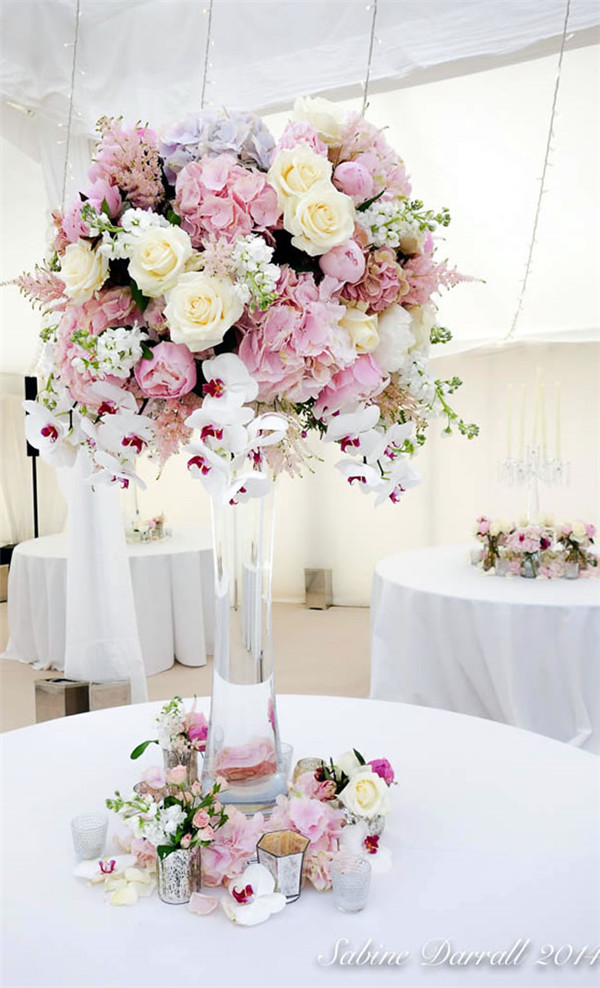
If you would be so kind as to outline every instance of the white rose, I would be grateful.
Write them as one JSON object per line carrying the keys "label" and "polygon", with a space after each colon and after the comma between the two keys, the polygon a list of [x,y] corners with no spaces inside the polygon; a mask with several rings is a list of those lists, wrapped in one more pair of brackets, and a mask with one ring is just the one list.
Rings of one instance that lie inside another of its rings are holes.
{"label": "white rose", "polygon": [[379,314],[378,322],[379,344],[373,353],[373,357],[384,372],[391,373],[398,371],[403,365],[409,350],[415,344],[415,338],[411,330],[413,323],[412,315],[399,304],[394,304]]}
{"label": "white rose", "polygon": [[268,182],[276,189],[280,207],[283,208],[287,199],[291,197],[301,197],[319,182],[330,181],[332,174],[332,166],[328,159],[318,154],[306,145],[302,145],[289,149],[284,149],[275,158],[267,175]]}
{"label": "white rose", "polygon": [[100,289],[105,282],[108,272],[108,259],[101,253],[92,249],[89,243],[80,240],[67,246],[61,262],[60,278],[64,281],[66,294],[75,302],[80,304],[90,300],[96,291]]}
{"label": "white rose", "polygon": [[284,228],[293,235],[292,242],[294,246],[312,256],[320,255],[348,240],[354,231],[355,211],[352,199],[336,190],[330,182],[319,182],[300,198],[291,198],[286,200],[284,210]]}
{"label": "white rose", "polygon": [[586,529],[584,524],[580,522],[575,522],[572,527],[572,538],[576,541],[580,541],[586,538]]}
{"label": "white rose", "polygon": [[497,521],[491,521],[489,530],[491,537],[496,537],[501,533],[502,529],[501,522]]}
{"label": "white rose", "polygon": [[344,314],[339,324],[349,335],[357,353],[369,353],[374,351],[379,344],[378,321],[377,314],[369,315],[360,308],[352,306],[347,306]]}
{"label": "white rose", "polygon": [[353,774],[348,784],[339,795],[339,799],[348,810],[357,816],[368,817],[388,814],[391,809],[389,793],[389,789],[385,781],[368,767]]}
{"label": "white rose", "polygon": [[201,272],[190,272],[182,275],[176,285],[166,293],[167,304],[165,308],[165,316],[170,329],[171,341],[178,343],[185,343],[192,352],[200,352],[221,342],[226,332],[239,318],[243,311],[243,304],[231,281],[207,275]]}
{"label": "white rose", "polygon": [[413,349],[418,349],[425,353],[429,352],[431,329],[435,326],[437,314],[436,307],[430,303],[422,306],[415,306],[410,309],[410,314],[412,319],[411,326],[411,330],[415,338],[415,344]]}
{"label": "white rose", "polygon": [[335,103],[320,97],[314,98],[304,97],[296,100],[293,112],[293,119],[297,121],[308,121],[316,130],[320,139],[329,146],[341,143],[342,126],[344,117],[343,111]]}
{"label": "white rose", "polygon": [[335,761],[336,767],[350,777],[355,773],[363,768],[362,764],[360,763],[353,750],[350,749],[338,757]]}
{"label": "white rose", "polygon": [[186,262],[191,258],[193,252],[191,242],[187,233],[178,226],[170,225],[167,227],[153,226],[140,233],[130,244],[130,252],[129,273],[140,289],[146,296],[155,297],[162,295],[175,286],[180,275],[185,269]]}

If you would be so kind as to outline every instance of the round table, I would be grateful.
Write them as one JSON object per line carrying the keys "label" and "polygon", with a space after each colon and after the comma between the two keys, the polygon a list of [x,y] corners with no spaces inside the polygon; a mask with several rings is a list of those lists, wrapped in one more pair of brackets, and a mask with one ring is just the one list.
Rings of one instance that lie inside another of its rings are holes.
{"label": "round table", "polygon": [[[205,664],[207,655],[213,653],[214,631],[214,584],[211,534],[207,527],[181,527],[159,542],[127,544],[140,640],[146,673],[152,675],[170,668],[175,658],[184,665],[197,666]],[[67,555],[67,534],[57,534],[23,542],[13,552],[9,576],[8,603],[9,642],[3,657],[33,663],[41,669],[64,669]]]}
{"label": "round table", "polygon": [[407,552],[380,560],[375,567],[371,611],[371,696],[432,706],[484,717],[532,730],[592,751],[600,752],[600,583],[597,579],[551,580],[497,577],[469,564],[469,546],[451,546]]}
{"label": "round table", "polygon": [[[152,719],[161,704],[114,708],[47,722],[3,735],[3,791],[4,988],[130,988],[262,986],[379,985],[533,986],[596,986],[598,973],[587,961],[576,968],[536,967],[543,947],[593,947],[598,932],[598,765],[596,757],[532,733],[448,712],[369,700],[280,695],[277,703],[282,737],[294,745],[295,757],[334,754],[355,746],[368,757],[387,756],[394,765],[399,785],[392,788],[392,809],[382,841],[394,852],[394,866],[389,874],[373,877],[367,909],[353,916],[336,912],[331,895],[306,888],[298,901],[260,927],[241,929],[230,924],[220,909],[206,918],[192,915],[185,906],[164,905],[155,895],[129,908],[111,907],[102,889],[75,878],[69,821],[77,813],[100,807],[116,788],[126,792],[145,766],[158,762],[151,749],[135,764],[127,757],[134,745],[151,734]],[[450,940],[453,951],[507,951],[518,941],[529,941],[519,963],[501,970],[484,965],[468,972],[452,965],[422,966],[421,953],[437,938]],[[400,971],[340,965],[340,949],[360,950],[370,939],[372,949],[410,954]],[[201,699],[198,707],[208,711],[208,700]]]}

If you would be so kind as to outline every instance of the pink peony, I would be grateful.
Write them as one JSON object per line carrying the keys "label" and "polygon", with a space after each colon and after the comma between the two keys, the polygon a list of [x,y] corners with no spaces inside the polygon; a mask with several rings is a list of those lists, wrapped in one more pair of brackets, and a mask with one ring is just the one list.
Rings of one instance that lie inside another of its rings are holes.
{"label": "pink peony", "polygon": [[226,883],[244,870],[249,860],[253,856],[258,839],[264,828],[264,817],[260,814],[256,814],[252,817],[247,817],[233,806],[227,806],[227,822],[216,831],[214,838],[209,847],[202,849],[202,881],[206,886],[215,887]]}
{"label": "pink peony", "polygon": [[338,372],[320,394],[314,406],[314,413],[318,418],[327,412],[331,414],[354,402],[372,397],[379,391],[385,379],[383,372],[370,354],[358,355],[353,365]]}
{"label": "pink peony", "polygon": [[211,234],[231,241],[251,233],[253,229],[264,229],[275,225],[280,213],[275,190],[267,183],[265,175],[256,169],[242,167],[232,155],[223,154],[197,162],[192,162],[182,169],[177,177],[175,208],[182,220],[182,228],[188,232],[195,247],[200,247],[203,241]]}
{"label": "pink peony", "polygon": [[369,312],[381,312],[393,304],[401,300],[408,290],[408,282],[401,266],[396,260],[395,251],[388,247],[381,247],[368,254],[364,274],[356,283],[345,286],[342,292],[343,297],[356,302],[366,303]]}
{"label": "pink peony", "polygon": [[122,203],[119,189],[114,185],[110,183],[105,178],[98,176],[83,192],[89,202],[98,212],[102,211],[103,204],[106,202],[109,212],[110,217],[114,218],[118,216],[121,210]]}
{"label": "pink peony", "polygon": [[394,782],[395,774],[390,762],[384,758],[370,760],[367,764],[371,766],[373,772],[382,778],[386,782],[388,786]]}
{"label": "pink peony", "polygon": [[178,398],[194,389],[197,379],[196,365],[193,355],[185,344],[162,341],[155,346],[149,359],[141,358],[134,370],[135,376],[142,392],[146,397],[161,398]]}
{"label": "pink peony", "polygon": [[373,195],[373,179],[367,168],[358,161],[345,161],[338,165],[333,174],[333,183],[338,190],[352,198],[357,203],[364,202]]}
{"label": "pink peony", "polygon": [[353,284],[360,281],[365,271],[366,262],[364,254],[355,240],[349,239],[346,243],[332,249],[319,257],[319,265],[324,274],[329,276],[340,282],[349,282]]}

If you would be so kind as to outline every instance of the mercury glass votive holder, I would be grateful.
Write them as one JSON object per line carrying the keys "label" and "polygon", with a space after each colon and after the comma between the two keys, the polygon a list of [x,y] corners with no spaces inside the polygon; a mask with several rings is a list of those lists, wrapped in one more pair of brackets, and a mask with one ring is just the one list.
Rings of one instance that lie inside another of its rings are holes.
{"label": "mercury glass votive holder", "polygon": [[331,872],[334,903],[340,911],[350,913],[361,911],[366,905],[369,891],[371,874],[371,865],[367,858],[361,855],[340,854],[331,862]]}
{"label": "mercury glass votive holder", "polygon": [[275,890],[285,895],[287,902],[293,902],[299,898],[301,886],[304,855],[310,842],[308,838],[291,830],[282,830],[264,834],[257,843],[257,852],[258,862],[267,868],[275,879]]}
{"label": "mercury glass votive holder", "polygon": [[317,768],[321,767],[323,764],[323,759],[315,757],[306,757],[299,760],[296,764],[293,775],[292,781],[295,782],[300,775],[310,772],[315,772]]}
{"label": "mercury glass votive holder", "polygon": [[86,860],[102,857],[105,847],[108,825],[108,814],[92,813],[82,813],[72,819],[71,826],[73,842],[76,856],[78,860]]}

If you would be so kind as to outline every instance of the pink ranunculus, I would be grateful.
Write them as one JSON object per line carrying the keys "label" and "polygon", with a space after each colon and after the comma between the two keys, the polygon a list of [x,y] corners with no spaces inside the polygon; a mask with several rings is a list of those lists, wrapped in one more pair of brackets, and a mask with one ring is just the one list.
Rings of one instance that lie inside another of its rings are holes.
{"label": "pink ranunculus", "polygon": [[206,810],[200,808],[195,814],[192,821],[194,826],[198,829],[202,829],[209,825],[210,821],[210,817]]}
{"label": "pink ranunculus", "polygon": [[351,366],[338,372],[319,395],[314,406],[314,413],[318,418],[327,412],[331,414],[354,402],[374,396],[380,389],[386,377],[379,366],[370,354],[364,354],[358,356]]}
{"label": "pink ranunculus", "polygon": [[357,283],[361,279],[365,271],[366,262],[364,254],[355,240],[349,239],[346,243],[332,249],[319,257],[319,265],[323,273],[341,282]]}
{"label": "pink ranunculus", "polygon": [[165,784],[166,780],[164,771],[161,766],[150,766],[143,771],[141,781],[146,783],[154,789],[161,789]]}
{"label": "pink ranunculus", "polygon": [[386,782],[388,786],[394,782],[395,774],[390,762],[385,758],[380,758],[369,761],[367,764],[371,766],[373,772],[382,778]]}
{"label": "pink ranunculus", "polygon": [[187,779],[187,769],[185,765],[177,765],[166,772],[166,780],[168,784],[178,786],[184,784]]}
{"label": "pink ranunculus", "polygon": [[338,190],[352,198],[358,203],[363,202],[371,197],[373,193],[373,180],[370,173],[364,165],[357,161],[345,161],[337,166],[333,174],[333,183]]}
{"label": "pink ranunculus", "polygon": [[153,348],[151,359],[140,359],[134,370],[135,377],[144,396],[156,398],[179,398],[193,390],[197,380],[197,375],[195,359],[186,344],[162,341]]}

